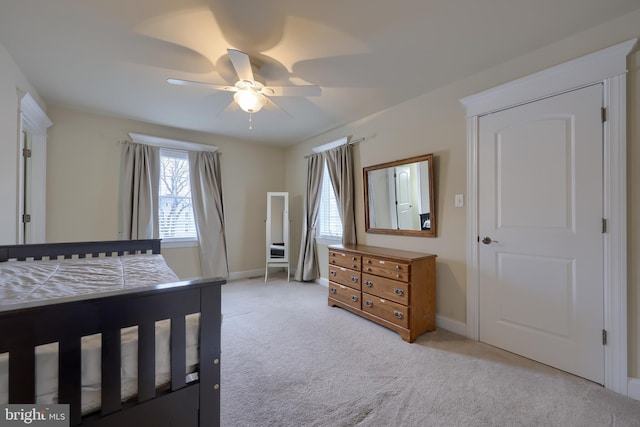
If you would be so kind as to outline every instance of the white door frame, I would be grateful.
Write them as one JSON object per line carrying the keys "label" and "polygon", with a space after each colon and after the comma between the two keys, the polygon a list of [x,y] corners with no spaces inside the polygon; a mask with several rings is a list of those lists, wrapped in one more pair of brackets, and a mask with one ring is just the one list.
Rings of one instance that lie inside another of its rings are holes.
{"label": "white door frame", "polygon": [[[53,124],[46,114],[28,92],[22,96],[20,103],[20,119],[18,161],[18,205],[17,220],[18,224],[16,240],[18,244],[33,243],[44,243],[46,238],[46,167],[47,129]],[[32,152],[32,165],[28,179],[27,187],[28,193],[25,192],[23,153],[23,132],[29,134]],[[29,199],[32,217],[29,232],[25,239],[22,217],[24,213],[25,194]]]}
{"label": "white door frame", "polygon": [[607,231],[604,237],[604,327],[607,332],[607,344],[605,348],[605,387],[627,396],[628,388],[627,363],[627,230],[626,180],[626,57],[636,44],[637,38],[614,46],[547,69],[474,95],[461,99],[467,110],[467,311],[466,316],[467,338],[479,340],[479,261],[478,244],[478,125],[480,116],[488,114],[597,83],[603,83],[603,104],[606,109],[603,137],[604,141],[604,202],[603,213],[607,221]]}

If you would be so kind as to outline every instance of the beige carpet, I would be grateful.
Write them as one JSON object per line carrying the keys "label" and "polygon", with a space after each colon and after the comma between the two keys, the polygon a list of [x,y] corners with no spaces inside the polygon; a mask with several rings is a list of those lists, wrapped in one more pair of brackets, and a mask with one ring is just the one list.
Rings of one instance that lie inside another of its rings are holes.
{"label": "beige carpet", "polygon": [[640,426],[640,403],[611,392],[596,384],[521,357],[443,330],[422,335],[413,345],[402,341],[398,334],[341,309],[326,306],[327,288],[320,285],[281,281],[275,275],[266,284],[263,278],[230,282],[223,287],[221,414],[222,426],[403,426]]}

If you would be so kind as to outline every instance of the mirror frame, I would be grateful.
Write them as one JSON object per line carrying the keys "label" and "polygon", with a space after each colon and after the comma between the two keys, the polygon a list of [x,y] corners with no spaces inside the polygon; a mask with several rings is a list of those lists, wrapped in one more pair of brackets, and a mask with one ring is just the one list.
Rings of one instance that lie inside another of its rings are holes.
{"label": "mirror frame", "polygon": [[[436,196],[433,175],[434,166],[433,161],[434,157],[432,153],[418,156],[365,167],[363,169],[364,210],[365,220],[365,232],[370,233],[400,235],[411,236],[436,237],[436,231],[437,223],[436,219],[435,202]],[[431,230],[405,230],[397,229],[375,228],[370,228],[369,211],[369,196],[368,192],[369,188],[368,172],[376,170],[424,161],[428,161],[429,193],[430,214]]]}

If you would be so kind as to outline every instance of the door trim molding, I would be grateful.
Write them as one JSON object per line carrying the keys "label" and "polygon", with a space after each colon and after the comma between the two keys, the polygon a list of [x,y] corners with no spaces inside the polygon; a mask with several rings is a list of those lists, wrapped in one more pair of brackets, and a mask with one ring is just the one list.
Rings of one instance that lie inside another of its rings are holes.
{"label": "door trim molding", "polygon": [[605,347],[605,388],[628,395],[627,357],[627,283],[626,132],[626,57],[636,45],[637,38],[547,69],[459,100],[467,110],[467,276],[467,291],[466,330],[468,338],[478,340],[479,336],[478,178],[478,125],[480,116],[499,111],[601,82],[604,86],[603,103],[609,114],[604,126],[604,214],[608,221],[608,230],[604,237],[604,326],[608,333],[608,343]]}
{"label": "door trim molding", "polygon": [[[17,233],[16,240],[18,244],[31,243],[44,243],[46,238],[46,164],[47,130],[53,123],[32,96],[28,93],[23,93],[20,102],[20,117],[18,161],[18,194]],[[25,192],[24,167],[22,150],[24,142],[23,133],[29,134],[32,152],[32,165]],[[25,237],[22,219],[24,212],[25,194],[30,202],[32,218],[29,231]]]}

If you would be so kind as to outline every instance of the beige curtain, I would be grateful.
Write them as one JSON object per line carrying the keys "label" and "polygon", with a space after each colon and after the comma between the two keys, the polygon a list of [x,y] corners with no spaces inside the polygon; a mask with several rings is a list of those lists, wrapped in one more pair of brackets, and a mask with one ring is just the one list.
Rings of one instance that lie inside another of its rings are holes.
{"label": "beige curtain", "polygon": [[301,243],[299,258],[294,279],[298,281],[312,281],[318,279],[320,276],[315,238],[320,201],[324,164],[324,160],[322,154],[314,154],[308,157],[308,164],[306,194]]}
{"label": "beige curtain", "polygon": [[354,202],[354,178],[353,155],[353,144],[346,144],[323,152],[332,185],[334,191],[343,228],[342,244],[356,243],[356,238]]}
{"label": "beige curtain", "polygon": [[199,249],[202,277],[228,277],[229,273],[225,233],[220,161],[220,152],[189,152],[192,203],[193,207],[199,243]]}
{"label": "beige curtain", "polygon": [[158,148],[141,144],[123,142],[121,154],[120,193],[119,226],[119,237],[124,240],[158,238],[159,234],[159,228],[157,211],[158,207],[159,177],[159,171],[160,157]]}

